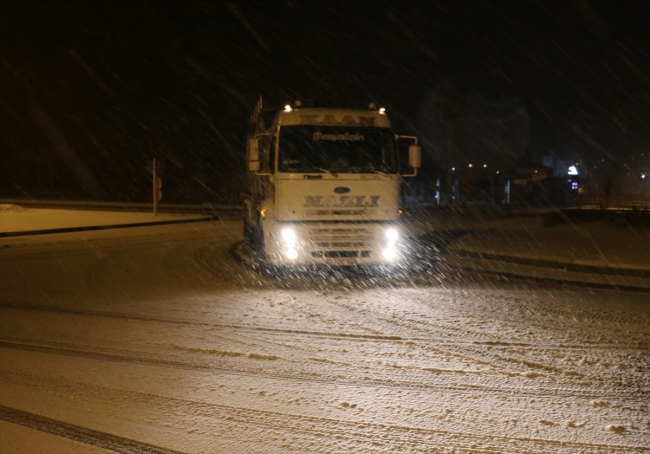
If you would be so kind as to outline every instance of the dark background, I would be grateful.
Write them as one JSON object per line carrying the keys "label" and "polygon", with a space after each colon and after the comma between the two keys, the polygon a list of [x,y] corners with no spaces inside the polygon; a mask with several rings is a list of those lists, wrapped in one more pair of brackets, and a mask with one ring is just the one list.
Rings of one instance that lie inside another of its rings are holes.
{"label": "dark background", "polygon": [[444,144],[445,125],[439,107],[451,87],[462,96],[458,143],[458,166],[477,159],[505,169],[518,163],[539,162],[544,154],[582,161],[588,166],[607,161],[634,169],[647,166],[650,137],[650,8],[645,1],[632,2],[584,0],[507,2],[447,0],[420,2],[300,2],[294,1],[227,3],[219,1],[72,2],[14,3],[4,5],[0,21],[2,52],[0,64],[0,196],[147,201],[151,195],[145,165],[153,157],[166,161],[163,202],[230,201],[243,189],[246,121],[260,94],[268,107],[280,106],[287,99],[314,98],[324,105],[360,105],[373,99],[386,107],[398,132],[419,134],[424,140],[425,174],[433,175],[445,158]]}

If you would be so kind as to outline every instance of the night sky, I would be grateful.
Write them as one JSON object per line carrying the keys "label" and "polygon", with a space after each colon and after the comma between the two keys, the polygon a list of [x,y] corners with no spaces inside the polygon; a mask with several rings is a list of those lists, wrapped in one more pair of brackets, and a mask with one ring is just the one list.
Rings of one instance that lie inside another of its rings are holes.
{"label": "night sky", "polygon": [[357,106],[374,99],[387,108],[399,132],[420,134],[424,141],[425,162],[433,168],[445,157],[441,142],[445,129],[438,107],[449,86],[462,95],[462,113],[457,122],[459,161],[479,159],[504,167],[550,154],[591,163],[602,160],[637,162],[650,152],[650,5],[644,1],[633,2],[582,0],[502,2],[449,0],[421,2],[306,2],[288,1],[228,3],[217,1],[170,2],[145,0],[136,2],[11,2],[1,14],[2,54],[0,64],[0,144],[3,163],[0,172],[0,195],[145,201],[148,193],[146,161],[155,156],[166,161],[165,200],[198,202],[231,197],[241,189],[246,120],[260,93],[270,108],[290,99],[311,97],[324,105]]}

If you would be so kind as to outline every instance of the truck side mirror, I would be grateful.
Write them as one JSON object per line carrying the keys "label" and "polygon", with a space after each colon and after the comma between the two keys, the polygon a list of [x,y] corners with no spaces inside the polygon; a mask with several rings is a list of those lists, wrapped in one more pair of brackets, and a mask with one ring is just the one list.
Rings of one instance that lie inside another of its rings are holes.
{"label": "truck side mirror", "polygon": [[251,138],[248,142],[248,167],[249,171],[255,172],[259,171],[260,167],[260,140],[256,138]]}
{"label": "truck side mirror", "polygon": [[259,161],[260,153],[260,140],[257,138],[250,138],[248,142],[248,155],[249,161]]}
{"label": "truck side mirror", "polygon": [[418,145],[409,145],[409,166],[416,169],[421,167],[421,147]]}

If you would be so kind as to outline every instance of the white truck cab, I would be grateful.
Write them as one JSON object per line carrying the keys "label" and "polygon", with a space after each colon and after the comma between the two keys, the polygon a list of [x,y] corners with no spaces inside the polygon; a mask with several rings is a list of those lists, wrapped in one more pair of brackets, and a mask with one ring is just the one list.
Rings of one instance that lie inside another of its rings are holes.
{"label": "white truck cab", "polygon": [[[249,193],[245,199],[244,234],[252,250],[270,266],[307,265],[351,266],[356,265],[398,265],[403,258],[400,246],[403,235],[399,221],[399,190],[403,176],[414,176],[420,166],[420,149],[414,136],[396,136],[384,109],[372,104],[367,110],[302,107],[299,102],[288,104],[274,115],[270,128],[265,129],[261,119],[262,108],[261,99],[251,118],[247,148],[247,164],[249,172]],[[399,175],[396,142],[400,138],[415,142],[409,148],[409,164],[413,171],[410,175]]]}

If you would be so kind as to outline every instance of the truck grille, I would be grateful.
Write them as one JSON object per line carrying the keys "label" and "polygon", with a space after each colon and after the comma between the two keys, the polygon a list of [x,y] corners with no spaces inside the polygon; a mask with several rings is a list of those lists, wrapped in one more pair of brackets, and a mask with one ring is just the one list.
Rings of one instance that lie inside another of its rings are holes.
{"label": "truck grille", "polygon": [[311,254],[313,257],[340,258],[369,257],[372,233],[371,230],[365,227],[312,227],[309,231],[309,242],[312,250]]}
{"label": "truck grille", "polygon": [[358,251],[325,251],[323,255],[324,255],[325,258],[347,258],[358,257]]}

